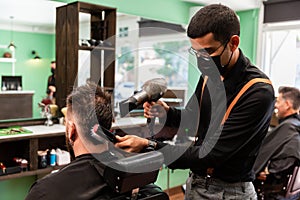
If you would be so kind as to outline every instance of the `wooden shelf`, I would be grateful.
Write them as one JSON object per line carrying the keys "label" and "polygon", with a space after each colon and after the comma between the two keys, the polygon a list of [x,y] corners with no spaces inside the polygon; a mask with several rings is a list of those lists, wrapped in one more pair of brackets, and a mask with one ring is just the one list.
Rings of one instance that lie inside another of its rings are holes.
{"label": "wooden shelf", "polygon": [[[12,72],[11,75],[14,76],[15,74],[15,65],[16,61],[15,56],[15,52],[14,50],[12,51],[9,50],[10,53],[11,51],[11,58],[0,58],[0,62],[3,63],[11,63]],[[8,50],[8,46],[6,45],[1,45],[0,43],[0,47],[1,49],[5,49],[5,51]]]}
{"label": "wooden shelf", "polygon": [[0,136],[0,152],[5,152],[0,155],[0,162],[8,163],[14,159],[12,158],[22,158],[28,160],[28,167],[29,171],[22,172],[13,174],[1,175],[0,180],[4,180],[23,177],[24,176],[29,176],[49,173],[53,170],[61,168],[61,166],[48,167],[44,169],[38,169],[38,156],[37,151],[39,150],[54,149],[59,148],[63,150],[67,150],[65,140],[65,126],[58,124],[49,127],[44,125],[26,126],[21,126],[28,130],[32,131],[32,133],[10,135],[6,136]]}
{"label": "wooden shelf", "polygon": [[32,133],[22,134],[11,135],[5,136],[0,136],[0,144],[4,142],[16,141],[18,140],[31,139],[47,137],[51,137],[64,136],[65,134],[65,126],[57,124],[54,125],[49,127],[44,125],[30,126],[24,126],[22,127],[26,129],[32,131]]}
{"label": "wooden shelf", "polygon": [[[116,17],[116,8],[113,8],[99,5],[82,2],[74,2],[57,8],[56,11],[56,62],[59,67],[56,75],[56,103],[59,108],[65,107],[66,103],[66,98],[71,92],[74,86],[76,87],[78,83],[87,79],[96,83],[105,88],[114,88],[115,76],[115,53]],[[83,46],[79,44],[80,34],[80,13],[86,13],[90,15],[89,26],[89,35],[85,37],[99,41],[103,41],[103,44],[96,46]],[[78,77],[82,80],[76,80],[78,74],[78,70],[82,67],[79,61],[82,56],[79,52],[79,50],[90,51],[89,58],[89,65],[83,67],[88,67],[90,73],[86,75],[88,77]]]}
{"label": "wooden shelf", "polygon": [[0,62],[13,63],[17,62],[16,61],[16,59],[12,58],[0,58]]}
{"label": "wooden shelf", "polygon": [[79,50],[87,50],[91,51],[94,50],[102,50],[115,51],[115,48],[113,47],[97,46],[93,47],[89,46],[79,46]]}
{"label": "wooden shelf", "polygon": [[5,180],[13,179],[18,178],[24,177],[27,176],[33,176],[37,175],[48,174],[52,172],[54,170],[56,170],[61,168],[64,166],[56,166],[52,167],[48,167],[43,169],[39,169],[31,171],[26,171],[18,173],[11,174],[5,175],[0,176],[0,181]]}

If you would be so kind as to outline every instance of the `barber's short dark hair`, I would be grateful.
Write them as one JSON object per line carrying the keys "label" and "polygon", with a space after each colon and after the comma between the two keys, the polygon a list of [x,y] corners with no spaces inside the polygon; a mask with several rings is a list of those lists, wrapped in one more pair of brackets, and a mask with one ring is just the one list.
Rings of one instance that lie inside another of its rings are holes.
{"label": "barber's short dark hair", "polygon": [[200,9],[192,18],[188,26],[187,33],[188,37],[193,39],[197,38],[202,37],[209,33],[213,33],[215,40],[219,41],[224,44],[229,40],[231,36],[236,35],[240,36],[240,23],[238,18],[235,12],[231,9],[226,6],[219,4],[211,4]]}
{"label": "barber's short dark hair", "polygon": [[56,63],[56,61],[51,61],[51,64]]}
{"label": "barber's short dark hair", "polygon": [[71,111],[73,116],[76,120],[83,132],[83,134],[88,134],[94,125],[98,124],[103,127],[107,129],[111,128],[113,116],[112,112],[111,99],[111,95],[98,85],[92,82],[87,82],[86,84],[78,87],[73,90],[71,94],[67,98],[67,106]]}
{"label": "barber's short dark hair", "polygon": [[278,92],[282,94],[282,97],[287,100],[289,100],[291,101],[293,105],[293,109],[297,110],[298,109],[300,108],[300,90],[298,88],[285,86],[281,86],[280,88],[279,86]]}

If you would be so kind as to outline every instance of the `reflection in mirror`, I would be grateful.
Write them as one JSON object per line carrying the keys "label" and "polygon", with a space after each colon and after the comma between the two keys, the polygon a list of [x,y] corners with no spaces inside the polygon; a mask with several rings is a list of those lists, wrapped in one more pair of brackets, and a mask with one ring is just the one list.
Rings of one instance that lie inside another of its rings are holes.
{"label": "reflection in mirror", "polygon": [[[0,9],[0,33],[1,37],[0,46],[0,76],[18,76],[22,77],[22,84],[12,84],[7,82],[1,85],[1,92],[0,102],[1,106],[0,117],[0,125],[6,126],[2,124],[12,122],[14,126],[20,121],[36,121],[41,119],[42,124],[45,120],[41,114],[41,108],[37,105],[46,97],[47,79],[50,74],[50,62],[55,59],[55,19],[56,7],[64,5],[66,3],[54,1],[20,1],[12,0],[10,1],[2,1]],[[37,62],[32,57],[32,50],[38,51],[42,59]],[[12,40],[17,47],[15,51],[11,51],[8,46]],[[34,12],[37,17],[33,17],[29,14]],[[10,96],[7,101],[2,98]],[[14,18],[12,27],[12,22],[9,18]],[[2,58],[10,56],[12,58]],[[2,83],[1,77],[0,78],[0,83]]]}
{"label": "reflection in mirror", "polygon": [[118,13],[117,22],[116,53],[116,63],[115,86],[114,94],[115,96],[115,111],[119,113],[118,103],[132,95],[136,90],[140,90],[144,82],[150,79],[157,78],[165,78],[168,83],[168,88],[174,91],[183,91],[182,100],[187,99],[188,77],[189,64],[188,49],[190,45],[188,38],[183,27],[180,25],[145,19],[137,16],[128,15]]}
{"label": "reflection in mirror", "polygon": [[86,81],[90,79],[90,54],[92,54],[88,51],[79,50],[78,67],[78,73],[77,78],[78,78],[77,82],[78,86],[83,85],[87,82]]}
{"label": "reflection in mirror", "polygon": [[[88,79],[90,79],[90,70],[91,66],[90,62],[91,58],[91,52],[89,51],[79,50],[78,63],[77,86],[79,86],[85,84]],[[82,46],[91,46],[92,41],[91,38],[90,34],[91,14],[87,13],[80,12],[79,15],[79,45]]]}
{"label": "reflection in mirror", "polygon": [[[174,71],[168,69],[176,69],[181,75],[180,79],[170,75],[170,80],[177,81],[175,85],[179,86],[178,81],[185,80],[187,66],[177,58],[182,58],[181,53],[186,50],[185,46],[189,43],[179,43],[183,40],[187,40],[185,33],[179,33],[179,31],[177,36],[164,34],[156,35],[140,36],[139,33],[140,17],[118,13],[117,18],[117,31],[116,59],[115,88],[114,92],[116,101],[115,104],[116,106],[120,100],[129,96],[135,90],[139,90],[143,80],[149,79],[152,74],[148,74],[151,68],[143,68],[147,62],[151,65],[155,62],[159,64],[155,69],[153,68],[155,75],[167,75]],[[78,74],[78,85],[84,84],[91,76],[91,51],[87,51],[79,50]],[[91,38],[91,14],[80,12],[79,15],[80,20],[79,29],[79,42],[80,46],[90,46],[92,41],[88,42]],[[180,42],[177,44],[182,48],[177,48],[179,52],[175,52],[175,59],[166,60],[166,57],[155,50],[155,46],[160,45],[160,48],[171,45],[176,46],[171,40]],[[35,91],[38,96],[39,102],[45,93],[46,81],[43,77],[43,82],[39,85],[39,89]],[[44,74],[45,73],[49,74],[49,67],[50,61],[46,61]],[[35,110],[39,109],[36,101],[32,105]],[[40,118],[41,116],[39,112],[38,115],[32,115],[36,118]],[[147,71],[146,77],[140,76]],[[161,70],[158,69],[160,65]],[[172,85],[170,82],[168,85]]]}

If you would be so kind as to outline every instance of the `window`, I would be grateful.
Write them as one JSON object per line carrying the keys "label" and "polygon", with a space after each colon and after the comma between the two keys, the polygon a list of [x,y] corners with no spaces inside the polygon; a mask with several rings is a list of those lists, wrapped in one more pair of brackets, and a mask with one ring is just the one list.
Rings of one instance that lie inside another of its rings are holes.
{"label": "window", "polygon": [[287,22],[283,23],[271,24],[266,24],[264,28],[263,35],[263,44],[262,63],[263,69],[268,75],[272,81],[274,86],[275,91],[277,92],[279,86],[285,85],[294,86],[300,88],[300,27],[300,23],[296,22],[290,23],[292,22]]}
{"label": "window", "polygon": [[127,37],[128,35],[128,27],[120,27],[119,30],[119,37]]}
{"label": "window", "polygon": [[182,89],[187,91],[188,83],[188,49],[190,45],[189,41],[185,33],[173,31],[173,34],[163,34],[139,37],[140,30],[138,24],[139,18],[134,16],[121,16],[125,19],[118,19],[118,24],[128,24],[128,37],[120,37],[116,38],[117,45],[116,46],[116,52],[115,89],[114,93],[116,106],[117,108],[119,102],[133,95],[134,91],[139,91],[145,81],[155,78],[166,78],[168,85],[168,89]]}

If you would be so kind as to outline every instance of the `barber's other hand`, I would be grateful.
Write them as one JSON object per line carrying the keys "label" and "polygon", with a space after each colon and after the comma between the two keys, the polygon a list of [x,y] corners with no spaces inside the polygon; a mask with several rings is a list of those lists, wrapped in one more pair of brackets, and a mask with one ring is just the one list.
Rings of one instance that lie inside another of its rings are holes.
{"label": "barber's other hand", "polygon": [[126,135],[122,137],[116,135],[117,140],[118,140],[116,144],[115,142],[115,147],[121,148],[122,149],[128,152],[133,152],[137,153],[141,151],[148,146],[148,140],[144,138],[139,137],[134,135]]}
{"label": "barber's other hand", "polygon": [[160,118],[165,117],[169,109],[169,107],[165,102],[158,100],[160,101],[154,102],[150,102],[152,103],[146,102],[143,104],[144,112],[144,117],[149,118],[159,117]]}

